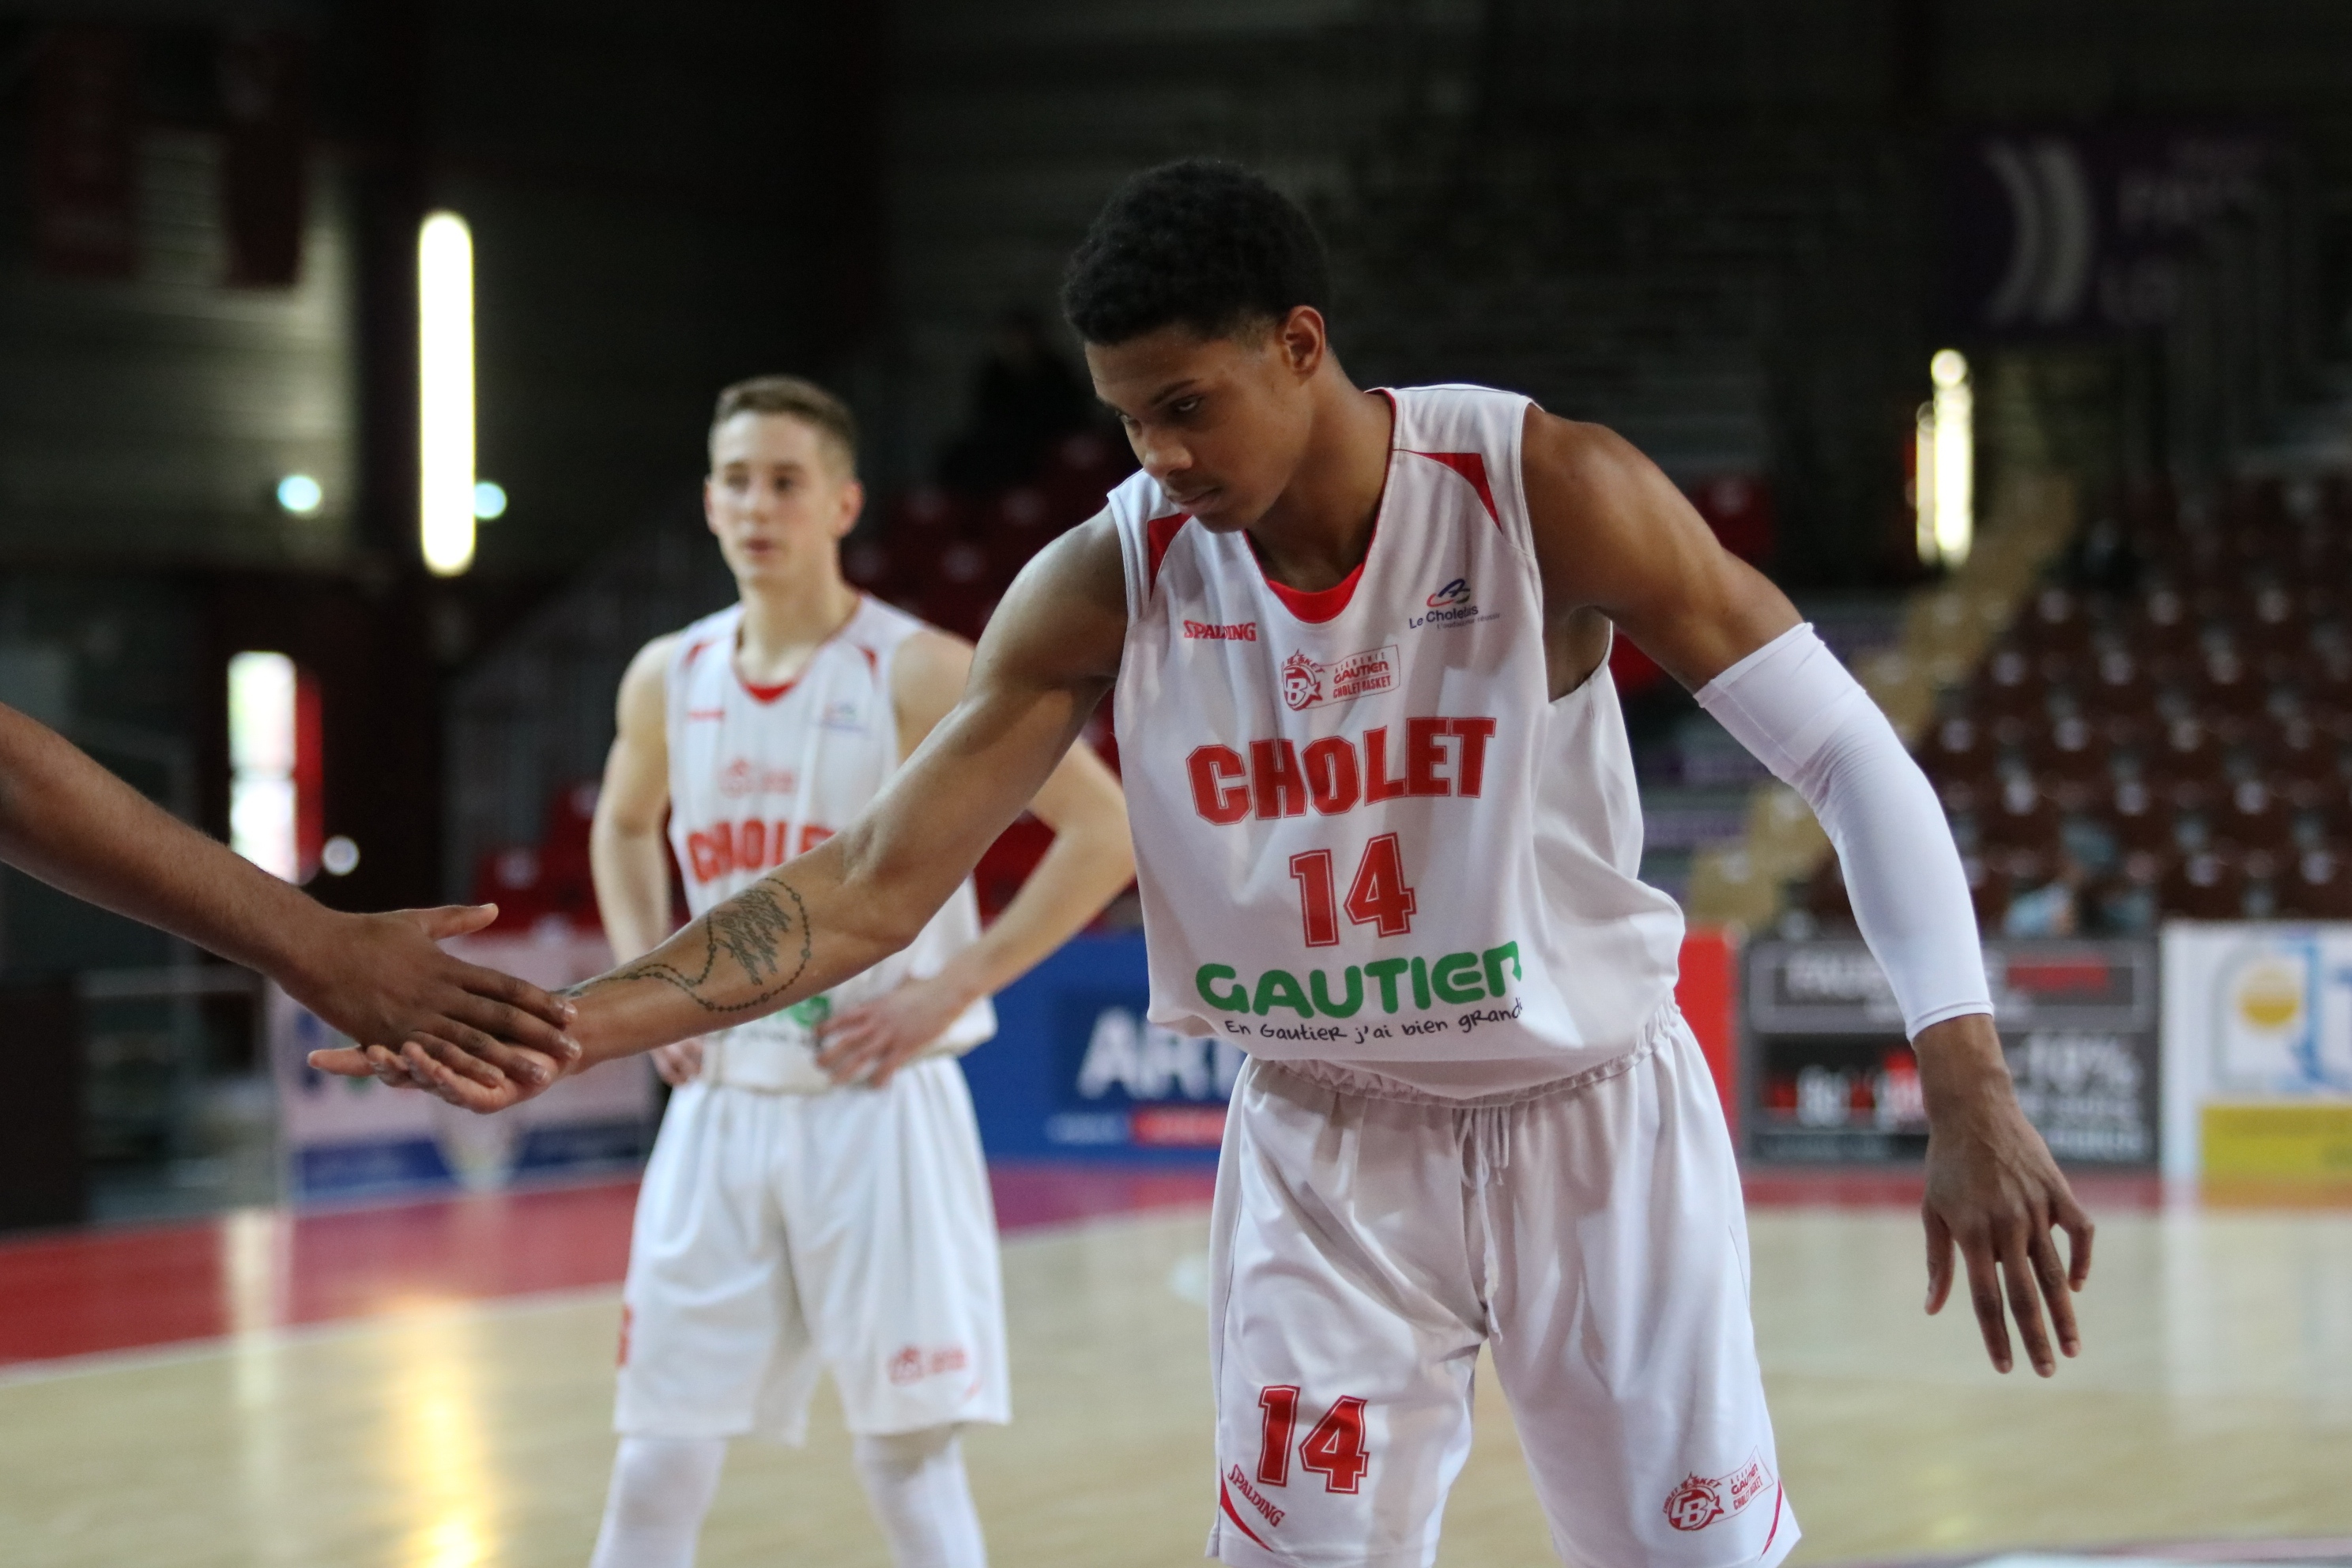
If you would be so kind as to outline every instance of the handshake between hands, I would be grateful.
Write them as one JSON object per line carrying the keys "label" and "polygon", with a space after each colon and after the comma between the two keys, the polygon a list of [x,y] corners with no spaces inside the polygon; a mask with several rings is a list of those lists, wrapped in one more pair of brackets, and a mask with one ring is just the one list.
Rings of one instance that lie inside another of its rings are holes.
{"label": "handshake between hands", "polygon": [[437,942],[479,931],[497,917],[494,905],[341,916],[298,973],[278,976],[289,994],[352,1041],[352,1046],[310,1052],[309,1065],[331,1074],[425,1089],[461,1108],[484,1112],[506,1109],[541,1091],[582,1062],[583,1048],[569,1032],[578,1013],[574,1003],[515,977],[457,959],[438,948]]}
{"label": "handshake between hands", "polygon": [[[333,917],[336,924],[298,973],[279,976],[289,994],[353,1041],[352,1046],[310,1052],[309,1065],[330,1074],[426,1090],[460,1108],[484,1114],[511,1108],[591,1063],[573,1031],[582,1015],[577,1002],[499,972],[467,963],[441,951],[437,942],[480,930],[496,917],[493,905]],[[896,1071],[925,1053],[982,990],[971,977],[942,974],[904,983],[879,998],[836,1014],[819,1026],[817,1064],[835,1083],[883,1087]],[[656,1050],[656,1068],[673,1086],[690,1081],[701,1068],[700,1042],[688,1038]]]}

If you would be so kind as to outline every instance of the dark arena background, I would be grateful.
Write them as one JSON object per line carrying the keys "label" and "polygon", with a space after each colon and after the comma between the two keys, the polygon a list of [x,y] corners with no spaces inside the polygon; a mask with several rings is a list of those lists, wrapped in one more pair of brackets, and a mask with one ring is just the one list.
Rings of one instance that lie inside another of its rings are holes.
{"label": "dark arena background", "polygon": [[[1643,875],[1689,912],[1679,1001],[1708,1053],[1748,1184],[1757,1333],[1804,1563],[2352,1563],[2352,9],[2322,0],[898,0],[898,4],[0,0],[0,703],[54,729],[163,807],[341,910],[496,901],[467,955],[552,986],[607,967],[588,847],[621,674],[638,647],[734,598],[701,511],[707,426],[722,384],[778,371],[816,379],[855,409],[867,501],[842,563],[863,591],[975,639],[1015,573],[1136,468],[1056,303],[1065,259],[1123,177],[1195,154],[1255,167],[1309,212],[1330,247],[1334,347],[1360,385],[1479,382],[1617,430],[1658,463],[1728,549],[1769,573],[1878,700],[1936,786],[1964,858],[2018,1094],[2102,1226],[2081,1355],[2050,1382],[1987,1369],[1965,1305],[1923,1317],[1917,1222],[1927,1124],[1918,1065],[1812,816],[1630,640],[1610,655],[1642,790]],[[611,1364],[636,1181],[667,1094],[642,1058],[610,1064],[499,1119],[307,1068],[334,1032],[260,975],[0,868],[0,1558],[13,1563],[515,1568],[588,1562],[611,1457]],[[1045,1565],[1193,1562],[1216,1503],[1206,1342],[1209,1191],[1240,1053],[1150,1024],[1134,896],[999,997],[1000,1034],[966,1060],[1003,1236],[1016,1420],[967,1436],[973,1491],[998,1561]],[[737,1444],[699,1561],[885,1563],[829,1389],[803,1451]],[[1496,1566],[1558,1561],[1491,1383],[1438,1560]],[[1000,910],[1053,837],[1026,816],[979,867],[981,905]],[[1087,740],[1117,765],[1107,708]]]}

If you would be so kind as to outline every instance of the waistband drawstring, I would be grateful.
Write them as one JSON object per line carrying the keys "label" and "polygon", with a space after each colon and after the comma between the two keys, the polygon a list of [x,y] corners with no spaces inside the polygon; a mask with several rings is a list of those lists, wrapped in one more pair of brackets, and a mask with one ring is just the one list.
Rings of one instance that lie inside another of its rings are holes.
{"label": "waistband drawstring", "polygon": [[1465,1152],[1465,1185],[1475,1192],[1482,1192],[1510,1164],[1510,1133],[1512,1104],[1472,1108],[1457,1114],[1465,1118],[1464,1128]]}

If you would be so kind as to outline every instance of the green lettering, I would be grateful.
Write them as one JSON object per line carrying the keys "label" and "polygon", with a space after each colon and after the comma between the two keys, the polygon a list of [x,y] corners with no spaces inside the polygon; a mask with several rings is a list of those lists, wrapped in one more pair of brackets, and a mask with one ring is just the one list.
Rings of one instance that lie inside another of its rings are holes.
{"label": "green lettering", "polygon": [[1506,957],[1509,958],[1512,978],[1519,978],[1521,973],[1518,951],[1516,941],[1484,952],[1482,955],[1489,994],[1500,1000],[1506,994],[1507,988],[1503,974],[1502,964]]}
{"label": "green lettering", "polygon": [[1364,971],[1379,984],[1383,1010],[1391,1016],[1397,1013],[1400,1006],[1397,987],[1397,978],[1409,968],[1408,961],[1400,957],[1375,961],[1364,966]]}
{"label": "green lettering", "polygon": [[1196,988],[1202,998],[1212,1006],[1229,1012],[1248,1012],[1251,1005],[1248,991],[1236,983],[1222,995],[1212,987],[1219,981],[1237,981],[1236,971],[1228,965],[1212,963],[1201,966],[1196,973]]}
{"label": "green lettering", "polygon": [[1344,1005],[1335,1005],[1328,996],[1325,983],[1325,972],[1319,969],[1310,971],[1308,981],[1312,1001],[1317,1011],[1326,1016],[1341,1018],[1351,1017],[1360,1010],[1363,1001],[1361,972],[1356,965],[1345,967],[1346,995]]}
{"label": "green lettering", "polygon": [[1438,998],[1449,1004],[1463,1004],[1481,999],[1486,994],[1478,983],[1479,956],[1471,952],[1457,952],[1442,957],[1432,970],[1432,984]]}
{"label": "green lettering", "polygon": [[1262,1016],[1276,1005],[1295,1009],[1301,1016],[1310,1019],[1314,1016],[1314,1011],[1296,977],[1286,970],[1276,968],[1264,972],[1257,984],[1254,1010]]}
{"label": "green lettering", "polygon": [[1432,1004],[1427,966],[1424,960],[1416,956],[1410,961],[1413,994],[1416,1006],[1426,1011]]}

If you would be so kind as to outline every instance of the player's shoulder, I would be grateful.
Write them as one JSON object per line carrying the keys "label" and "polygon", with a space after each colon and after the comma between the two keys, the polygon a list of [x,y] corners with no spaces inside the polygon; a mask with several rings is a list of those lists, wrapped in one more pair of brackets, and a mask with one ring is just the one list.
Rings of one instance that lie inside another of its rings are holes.
{"label": "player's shoulder", "polygon": [[658,635],[646,642],[631,658],[624,677],[624,686],[650,681],[658,682],[666,677],[688,635],[685,629]]}
{"label": "player's shoulder", "polygon": [[1533,400],[1523,394],[1471,383],[1440,383],[1379,389],[1398,410],[1402,439],[1449,442],[1454,447],[1474,449],[1499,438],[1515,437]]}
{"label": "player's shoulder", "polygon": [[674,664],[689,666],[713,647],[730,644],[742,610],[740,604],[728,606],[699,618],[679,629],[656,637],[643,646],[632,662],[632,673],[640,668],[666,670]]}
{"label": "player's shoulder", "polygon": [[1146,469],[1139,468],[1108,492],[1100,516],[1114,531],[1144,525],[1156,519],[1180,511]]}
{"label": "player's shoulder", "polygon": [[1646,479],[1655,467],[1633,444],[1607,426],[1553,416],[1531,405],[1526,417],[1522,461],[1530,484],[1548,489],[1557,500],[1601,504],[1630,484],[1636,484]]}

